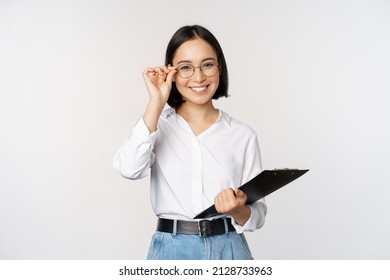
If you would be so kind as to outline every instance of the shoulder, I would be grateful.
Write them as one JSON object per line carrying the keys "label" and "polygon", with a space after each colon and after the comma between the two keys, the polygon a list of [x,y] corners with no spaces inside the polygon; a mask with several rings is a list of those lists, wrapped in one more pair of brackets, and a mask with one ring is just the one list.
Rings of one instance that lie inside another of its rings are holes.
{"label": "shoulder", "polygon": [[221,110],[220,109],[221,114],[221,118],[228,124],[230,128],[238,134],[242,135],[246,135],[254,137],[256,137],[256,132],[252,127],[245,123],[234,118],[227,113]]}

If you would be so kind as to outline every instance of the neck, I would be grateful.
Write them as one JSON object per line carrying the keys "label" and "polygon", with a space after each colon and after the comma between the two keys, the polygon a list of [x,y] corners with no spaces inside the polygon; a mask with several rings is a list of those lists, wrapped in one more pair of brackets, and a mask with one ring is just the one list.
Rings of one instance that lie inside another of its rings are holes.
{"label": "neck", "polygon": [[212,102],[211,101],[206,104],[199,105],[191,103],[185,104],[188,102],[184,102],[176,111],[177,115],[178,114],[188,121],[199,122],[203,122],[211,119],[215,119],[215,117],[219,114],[218,110],[214,107]]}

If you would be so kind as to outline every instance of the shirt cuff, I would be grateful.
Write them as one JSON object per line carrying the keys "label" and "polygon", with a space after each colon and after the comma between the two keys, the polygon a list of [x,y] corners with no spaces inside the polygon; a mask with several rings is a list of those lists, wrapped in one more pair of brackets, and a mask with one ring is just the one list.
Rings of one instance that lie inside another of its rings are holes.
{"label": "shirt cuff", "polygon": [[259,201],[252,204],[246,205],[250,208],[251,212],[251,213],[250,217],[245,224],[241,226],[241,225],[237,224],[232,218],[232,224],[236,230],[237,233],[242,233],[246,231],[254,231],[262,227],[265,221],[265,215],[266,217],[267,208],[266,206],[263,202]]}

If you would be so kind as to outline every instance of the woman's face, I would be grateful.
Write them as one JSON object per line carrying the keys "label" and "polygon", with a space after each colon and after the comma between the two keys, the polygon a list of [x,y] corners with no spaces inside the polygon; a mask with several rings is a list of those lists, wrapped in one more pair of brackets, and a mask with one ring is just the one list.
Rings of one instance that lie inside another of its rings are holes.
{"label": "woman's face", "polygon": [[211,65],[218,65],[218,61],[217,56],[213,48],[205,40],[196,37],[195,39],[187,41],[178,48],[173,58],[173,66],[178,69],[182,67],[184,69],[191,68],[188,66],[196,67],[191,77],[185,78],[180,77],[178,73],[175,76],[176,89],[179,91],[186,102],[183,105],[189,102],[199,105],[203,105],[210,102],[218,87],[220,73],[218,68],[213,76],[205,76],[200,67],[208,68]]}

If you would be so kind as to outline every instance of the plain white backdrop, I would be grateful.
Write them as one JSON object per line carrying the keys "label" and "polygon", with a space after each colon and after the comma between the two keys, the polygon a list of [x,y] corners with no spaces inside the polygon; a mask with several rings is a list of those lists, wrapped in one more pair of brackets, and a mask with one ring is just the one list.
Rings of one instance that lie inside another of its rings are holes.
{"label": "plain white backdrop", "polygon": [[264,228],[246,235],[255,259],[390,259],[390,180],[388,171],[390,155],[390,82],[390,2],[385,0],[343,0],[181,1],[177,0],[155,1],[96,0],[60,1],[0,1],[0,259],[144,259],[155,227],[156,219],[151,209],[149,198],[149,177],[135,182],[122,178],[112,167],[113,156],[143,112],[147,101],[147,94],[141,74],[145,67],[163,64],[166,44],[174,32],[185,24],[201,24],[211,30],[219,40],[225,53],[230,73],[230,98],[216,101],[215,105],[238,119],[251,125],[258,133],[264,168],[309,168],[311,172],[265,199],[269,210]]}

